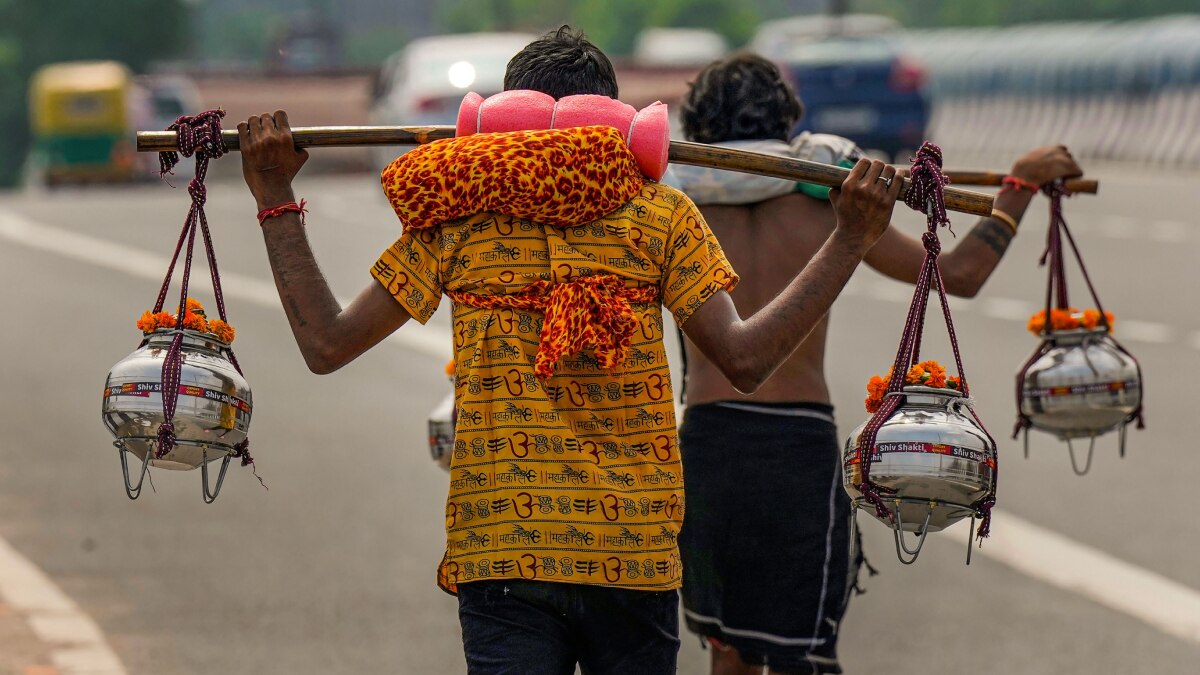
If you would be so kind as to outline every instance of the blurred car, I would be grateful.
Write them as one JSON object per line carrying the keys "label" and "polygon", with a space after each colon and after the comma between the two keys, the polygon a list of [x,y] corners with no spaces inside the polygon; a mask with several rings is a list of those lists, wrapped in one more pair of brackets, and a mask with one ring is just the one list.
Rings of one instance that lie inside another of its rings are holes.
{"label": "blurred car", "polygon": [[[922,64],[904,52],[898,42],[888,34],[888,19],[852,21],[856,15],[849,15],[839,22],[829,17],[815,17],[811,25],[794,22],[791,33],[765,25],[754,43],[763,55],[776,61],[792,81],[805,105],[805,115],[793,130],[833,134],[849,138],[865,149],[879,151],[894,158],[919,147],[923,141],[930,116],[930,101],[926,89],[926,70]],[[841,32],[821,33],[820,28]]]}
{"label": "blurred car", "polygon": [[342,66],[344,49],[340,23],[332,19],[324,10],[308,9],[288,18],[271,39],[267,61],[268,69],[274,73],[301,73],[314,74],[335,72]]}
{"label": "blurred car", "polygon": [[878,15],[862,14],[827,15],[822,14],[794,17],[764,22],[759,26],[749,46],[752,50],[769,58],[774,58],[798,43],[811,42],[835,35],[863,37],[867,36],[893,34],[901,30],[900,24],[888,17]]}
{"label": "blurred car", "polygon": [[[180,75],[145,75],[137,78],[138,84],[146,91],[149,98],[150,113],[149,130],[164,130],[176,121],[179,117],[196,115],[203,111],[199,90],[190,78]],[[172,172],[178,176],[188,176],[194,172],[194,157],[180,157],[179,163]],[[158,166],[157,156],[153,153],[142,153],[141,160],[150,162],[148,175],[156,175]]]}
{"label": "blurred car", "polygon": [[714,31],[703,29],[679,28],[649,28],[639,33],[633,50],[633,61],[637,66],[645,68],[684,68],[701,67],[721,58],[728,52],[729,46],[724,37]]}
{"label": "blurred car", "polygon": [[152,129],[164,129],[175,122],[178,117],[185,115],[195,115],[202,112],[199,90],[191,79],[178,75],[150,75],[138,77],[137,82],[149,93],[152,119],[150,123]]}
{"label": "blurred car", "polygon": [[[485,97],[502,91],[505,69],[510,59],[537,36],[529,34],[515,33],[477,33],[472,34],[437,36],[414,40],[404,49],[387,58],[380,69],[373,87],[369,122],[374,125],[442,125],[455,123],[460,104],[465,94],[473,91]],[[373,164],[381,169],[403,152],[403,148],[372,148]]]}

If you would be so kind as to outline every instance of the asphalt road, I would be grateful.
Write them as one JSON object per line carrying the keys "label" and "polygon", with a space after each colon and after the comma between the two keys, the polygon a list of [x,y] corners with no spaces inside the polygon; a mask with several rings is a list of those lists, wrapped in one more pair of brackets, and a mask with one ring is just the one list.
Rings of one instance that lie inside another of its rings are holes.
{"label": "asphalt road", "polygon": [[[181,178],[175,191],[164,185],[0,195],[0,344],[5,388],[0,423],[10,433],[0,444],[0,535],[49,574],[98,624],[130,673],[458,673],[464,671],[455,602],[436,588],[433,577],[443,541],[442,513],[447,477],[426,458],[425,415],[448,389],[441,369],[450,346],[444,309],[429,330],[389,341],[336,374],[320,377],[306,371],[272,291],[250,195],[236,181],[211,184],[209,206],[238,354],[254,390],[253,449],[269,491],[236,466],[214,506],[201,503],[199,473],[154,472],[155,490],[133,503],[122,494],[116,453],[99,419],[100,391],[106,371],[140,340],[133,321],[151,305],[188,203]],[[1131,432],[1128,457],[1118,459],[1113,436],[1101,439],[1090,476],[1072,476],[1064,446],[1036,435],[1028,461],[1007,434],[1013,420],[1012,373],[1036,343],[1023,324],[1042,296],[1045,275],[1035,266],[1045,231],[1044,199],[1026,221],[1006,260],[976,300],[955,305],[960,341],[981,414],[1001,445],[1000,509],[1127,565],[1135,573],[1172,581],[1194,596],[1200,588],[1200,534],[1194,485],[1197,397],[1190,384],[1200,381],[1200,316],[1196,311],[1200,246],[1198,177],[1109,167],[1090,172],[1103,180],[1101,196],[1072,199],[1066,210],[1107,307],[1117,314],[1117,334],[1141,360],[1147,378],[1147,430]],[[1003,561],[1005,516],[1000,516],[996,536],[966,567],[964,524],[932,538],[915,566],[896,563],[888,530],[862,516],[870,561],[880,570],[853,604],[843,628],[842,655],[848,673],[930,674],[1196,673],[1200,636],[1182,638],[1153,596],[1116,610],[1105,590],[1123,579],[1069,557],[1028,566]],[[348,298],[369,282],[368,267],[400,230],[371,176],[299,179],[298,194],[310,200],[309,232],[326,273],[337,294]],[[908,297],[905,288],[863,268],[834,311],[829,368],[843,434],[861,421],[865,380],[886,369],[899,336]],[[706,673],[706,654],[685,634],[680,673]],[[928,355],[950,359],[932,312]],[[196,274],[197,294],[211,299],[203,273]],[[972,219],[958,217],[956,231],[963,236]],[[906,212],[897,218],[909,228],[920,220]]]}

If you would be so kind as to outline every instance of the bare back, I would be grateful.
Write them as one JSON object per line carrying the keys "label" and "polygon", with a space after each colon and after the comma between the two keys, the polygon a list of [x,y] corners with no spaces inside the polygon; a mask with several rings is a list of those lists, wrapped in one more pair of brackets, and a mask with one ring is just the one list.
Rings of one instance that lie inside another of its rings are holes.
{"label": "bare back", "polygon": [[[792,194],[753,204],[742,206],[711,205],[699,207],[741,280],[731,295],[743,319],[755,313],[779,293],[808,262],[835,228],[835,216],[830,203],[797,194]],[[737,392],[719,370],[689,340],[684,340],[687,362],[686,402],[691,405],[715,401],[735,400],[765,402],[829,402],[829,396],[823,370],[824,353],[828,322],[827,316],[813,330],[809,337],[756,393],[748,396]]]}

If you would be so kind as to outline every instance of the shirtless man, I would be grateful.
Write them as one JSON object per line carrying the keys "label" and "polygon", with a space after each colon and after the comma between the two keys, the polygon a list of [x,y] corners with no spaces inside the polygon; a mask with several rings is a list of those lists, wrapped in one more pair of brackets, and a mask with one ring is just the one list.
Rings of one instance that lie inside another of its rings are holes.
{"label": "shirtless man", "polygon": [[[689,369],[686,387],[687,412],[680,428],[688,510],[680,541],[684,564],[683,600],[688,627],[712,642],[712,675],[771,673],[841,673],[835,652],[838,626],[855,582],[858,560],[852,560],[849,536],[849,499],[840,487],[839,446],[823,366],[828,323],[824,317],[780,369],[753,394],[740,394],[691,341],[684,343]],[[684,191],[696,202],[742,280],[732,295],[741,312],[754,312],[767,305],[808,262],[835,227],[836,192],[832,205],[824,189],[686,167],[673,167]],[[805,135],[788,144],[789,133],[802,112],[801,103],[772,63],[746,53],[709,66],[698,76],[681,110],[687,140],[769,151],[850,166],[862,153],[844,138]],[[984,218],[939,261],[948,293],[969,298],[976,294],[1003,256],[1034,193],[1031,189],[1005,189],[996,199],[994,217]],[[890,227],[864,258],[867,264],[891,278],[914,284],[925,252],[920,242]],[[1051,146],[1032,150],[1014,163],[1010,173],[1031,187],[1082,173],[1065,147]]]}

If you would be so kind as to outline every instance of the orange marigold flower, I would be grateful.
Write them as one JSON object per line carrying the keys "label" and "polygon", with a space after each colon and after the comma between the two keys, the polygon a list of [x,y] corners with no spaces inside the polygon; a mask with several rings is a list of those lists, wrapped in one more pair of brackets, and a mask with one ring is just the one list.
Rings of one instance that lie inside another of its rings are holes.
{"label": "orange marigold flower", "polygon": [[877,412],[882,404],[882,398],[869,397],[865,399],[865,408],[868,413],[873,413]]}
{"label": "orange marigold flower", "polygon": [[1051,325],[1053,330],[1070,330],[1078,328],[1080,324],[1079,320],[1075,315],[1079,311],[1071,307],[1067,309],[1051,309]]}
{"label": "orange marigold flower", "polygon": [[[1094,329],[1100,326],[1100,311],[1095,309],[1089,309],[1084,311],[1080,321],[1083,326],[1088,329]],[[1115,318],[1111,312],[1105,311],[1104,314],[1110,332]]]}
{"label": "orange marigold flower", "polygon": [[173,328],[175,324],[175,316],[166,312],[151,313],[148,309],[137,322],[137,326],[144,333],[151,333],[158,329]]}
{"label": "orange marigold flower", "polygon": [[203,332],[208,332],[207,323],[203,315],[191,312],[186,312],[184,318],[183,327],[187,329]]}
{"label": "orange marigold flower", "polygon": [[[933,359],[912,366],[906,374],[905,379],[905,384],[959,390],[961,386],[961,381],[959,377],[947,377],[945,367]],[[864,402],[866,412],[875,413],[882,405],[893,371],[890,369],[883,377],[877,375],[870,378],[867,384],[867,391],[869,395]]]}
{"label": "orange marigold flower", "polygon": [[885,392],[888,385],[888,380],[877,375],[870,379],[867,385],[867,392],[873,396],[881,396]]}
{"label": "orange marigold flower", "polygon": [[1027,325],[1028,330],[1036,335],[1042,333],[1045,328],[1045,311],[1043,310],[1034,314],[1030,319]]}
{"label": "orange marigold flower", "polygon": [[220,340],[228,344],[234,340],[236,333],[235,329],[227,323],[219,319],[207,320],[207,332],[213,334]]}
{"label": "orange marigold flower", "polygon": [[446,364],[444,370],[446,376],[451,377],[455,376],[456,368],[456,363],[454,359],[450,359]]}
{"label": "orange marigold flower", "polygon": [[[1093,309],[1081,311],[1076,308],[1051,309],[1050,320],[1050,332],[1061,331],[1083,328],[1092,330],[1100,325],[1100,311]],[[1031,317],[1027,325],[1029,331],[1040,336],[1046,329],[1045,314],[1044,310],[1036,313]],[[1105,312],[1110,330],[1114,319],[1111,312]]]}
{"label": "orange marigold flower", "polygon": [[890,380],[891,372],[890,369],[886,377],[881,377],[877,375],[872,377],[867,384],[868,397],[865,401],[865,406],[867,411],[873,413],[880,407],[884,398]]}
{"label": "orange marigold flower", "polygon": [[186,311],[190,313],[194,313],[205,317],[205,311],[203,305],[199,301],[194,298],[188,297],[186,300]]}
{"label": "orange marigold flower", "polygon": [[946,370],[941,364],[934,360],[927,360],[917,365],[923,372],[920,383],[926,386],[941,388],[945,387],[946,377]]}
{"label": "orange marigold flower", "polygon": [[917,385],[923,384],[927,376],[925,369],[922,364],[916,364],[911,367],[907,373],[905,379],[906,384]]}
{"label": "orange marigold flower", "polygon": [[136,323],[137,327],[144,333],[152,333],[156,328],[155,315],[147,309]]}

